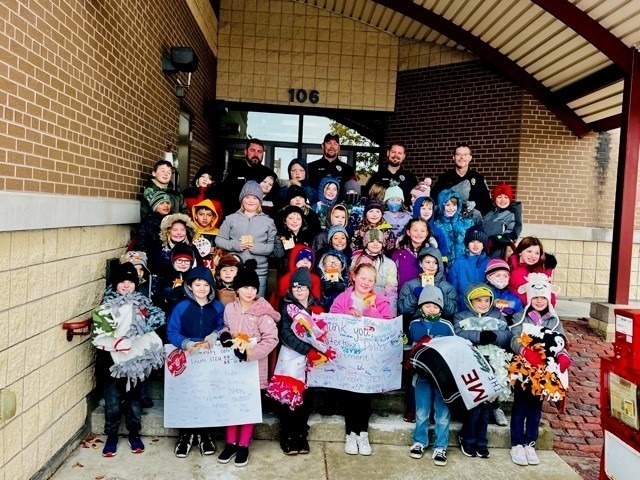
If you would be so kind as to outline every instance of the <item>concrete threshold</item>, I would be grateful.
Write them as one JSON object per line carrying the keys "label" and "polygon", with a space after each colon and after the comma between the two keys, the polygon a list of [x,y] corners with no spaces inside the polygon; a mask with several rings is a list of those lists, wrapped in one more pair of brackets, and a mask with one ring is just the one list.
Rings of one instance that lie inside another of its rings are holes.
{"label": "concrete threshold", "polygon": [[146,450],[143,454],[131,455],[125,436],[120,441],[117,457],[105,458],[101,456],[102,443],[96,444],[97,448],[77,448],[53,476],[53,480],[84,480],[88,479],[121,480],[188,480],[225,479],[262,480],[297,478],[308,480],[341,480],[345,479],[388,480],[412,480],[424,478],[453,478],[462,480],[511,479],[526,476],[527,480],[580,479],[579,475],[555,453],[549,450],[539,451],[541,465],[524,467],[511,463],[508,449],[491,449],[491,459],[465,458],[457,448],[450,448],[448,452],[448,466],[436,467],[431,460],[431,448],[421,460],[411,459],[408,454],[409,448],[389,445],[373,445],[373,456],[367,457],[345,455],[343,442],[311,442],[311,454],[285,457],[276,441],[254,440],[250,447],[249,464],[242,468],[235,467],[232,462],[226,465],[219,464],[215,458],[222,447],[221,442],[217,442],[218,451],[214,456],[202,457],[196,447],[186,459],[177,459],[173,453],[175,439],[164,437],[145,437]]}

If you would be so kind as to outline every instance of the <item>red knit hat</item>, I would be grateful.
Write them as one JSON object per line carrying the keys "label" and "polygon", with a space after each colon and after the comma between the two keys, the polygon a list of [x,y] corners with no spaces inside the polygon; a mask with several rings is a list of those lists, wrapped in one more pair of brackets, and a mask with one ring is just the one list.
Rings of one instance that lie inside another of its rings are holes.
{"label": "red knit hat", "polygon": [[495,186],[492,191],[492,199],[495,204],[497,196],[501,195],[505,195],[508,197],[510,202],[514,202],[514,196],[512,188],[506,183],[502,183]]}

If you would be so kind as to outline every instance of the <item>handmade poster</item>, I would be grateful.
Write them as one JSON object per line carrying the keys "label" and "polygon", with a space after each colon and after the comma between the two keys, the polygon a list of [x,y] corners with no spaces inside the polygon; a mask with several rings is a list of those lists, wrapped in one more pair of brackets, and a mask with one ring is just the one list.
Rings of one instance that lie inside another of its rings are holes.
{"label": "handmade poster", "polygon": [[337,352],[334,360],[312,368],[308,375],[308,386],[333,388],[361,393],[377,393],[399,389],[401,382],[402,358],[402,316],[390,320],[365,317],[356,317],[349,315],[324,313],[324,318],[327,324],[327,345]]}
{"label": "handmade poster", "polygon": [[210,350],[203,349],[190,354],[172,345],[165,345],[166,360],[165,365],[164,409],[164,428],[191,428],[224,426],[262,422],[262,416],[259,380],[258,361],[241,362],[234,356],[232,348],[224,348],[218,343]]}

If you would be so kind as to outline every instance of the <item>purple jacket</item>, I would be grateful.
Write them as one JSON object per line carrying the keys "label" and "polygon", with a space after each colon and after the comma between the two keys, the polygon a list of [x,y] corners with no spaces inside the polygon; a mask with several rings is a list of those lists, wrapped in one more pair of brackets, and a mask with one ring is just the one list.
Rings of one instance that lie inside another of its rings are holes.
{"label": "purple jacket", "polygon": [[405,247],[400,249],[395,250],[391,256],[391,258],[397,266],[398,278],[398,284],[400,288],[405,283],[418,277],[420,272],[419,264],[417,258],[417,253],[413,253],[409,248]]}

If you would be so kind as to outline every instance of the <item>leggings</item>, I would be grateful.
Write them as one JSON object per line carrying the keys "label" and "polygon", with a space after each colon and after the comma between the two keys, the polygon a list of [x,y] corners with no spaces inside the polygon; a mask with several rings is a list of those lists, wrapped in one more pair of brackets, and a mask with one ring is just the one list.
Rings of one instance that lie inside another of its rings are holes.
{"label": "leggings", "polygon": [[254,424],[243,424],[245,425],[227,426],[226,429],[226,443],[231,444],[237,445],[245,447],[249,445],[254,428]]}

